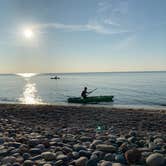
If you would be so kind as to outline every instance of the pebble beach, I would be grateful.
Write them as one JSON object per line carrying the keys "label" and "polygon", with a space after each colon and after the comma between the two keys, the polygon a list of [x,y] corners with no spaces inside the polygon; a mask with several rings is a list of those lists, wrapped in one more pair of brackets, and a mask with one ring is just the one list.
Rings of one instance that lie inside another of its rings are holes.
{"label": "pebble beach", "polygon": [[0,166],[125,166],[129,165],[136,166],[166,166],[166,110],[127,109],[117,108],[110,108],[86,106],[66,106],[44,105],[32,105],[10,104],[0,104]]}

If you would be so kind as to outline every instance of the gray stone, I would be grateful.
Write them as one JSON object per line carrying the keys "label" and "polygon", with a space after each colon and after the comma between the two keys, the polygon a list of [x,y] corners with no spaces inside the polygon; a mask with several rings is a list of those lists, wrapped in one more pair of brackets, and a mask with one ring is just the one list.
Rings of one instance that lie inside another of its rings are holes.
{"label": "gray stone", "polygon": [[62,166],[63,162],[62,160],[59,160],[55,162],[55,166]]}
{"label": "gray stone", "polygon": [[3,164],[11,163],[12,164],[16,162],[16,157],[12,156],[8,156],[2,159],[2,161]]}
{"label": "gray stone", "polygon": [[28,160],[31,156],[29,153],[25,153],[21,156],[25,159],[23,160]]}
{"label": "gray stone", "polygon": [[34,162],[30,160],[25,160],[23,164],[23,166],[33,166]]}
{"label": "gray stone", "polygon": [[1,149],[0,152],[0,157],[3,157],[7,155],[8,154],[8,150],[6,149]]}
{"label": "gray stone", "polygon": [[41,154],[41,150],[38,148],[32,148],[29,150],[30,154],[34,155]]}
{"label": "gray stone", "polygon": [[47,161],[51,161],[56,159],[56,157],[55,153],[51,152],[44,152],[40,155]]}
{"label": "gray stone", "polygon": [[73,157],[74,159],[78,159],[80,157],[78,152],[74,152],[76,151],[72,152]]}
{"label": "gray stone", "polygon": [[79,156],[83,156],[89,158],[90,158],[91,154],[90,152],[84,150],[80,150],[79,152]]}
{"label": "gray stone", "polygon": [[0,138],[0,145],[1,145],[5,142],[3,138]]}
{"label": "gray stone", "polygon": [[51,164],[47,163],[42,166],[53,166]]}
{"label": "gray stone", "polygon": [[165,161],[164,158],[164,156],[162,154],[158,153],[154,153],[149,156],[148,157],[146,160],[146,164],[149,166],[163,166]]}
{"label": "gray stone", "polygon": [[76,166],[86,166],[88,161],[89,160],[85,157],[80,157],[80,158],[74,161],[75,165]]}
{"label": "gray stone", "polygon": [[97,150],[93,152],[92,155],[96,155],[100,161],[101,160],[104,158],[104,152]]}
{"label": "gray stone", "polygon": [[14,162],[12,166],[21,166],[21,164],[17,162],[15,162],[15,164]]}
{"label": "gray stone", "polygon": [[19,148],[21,144],[22,143],[16,142],[9,142],[8,144],[9,148],[10,146],[15,148]]}
{"label": "gray stone", "polygon": [[116,152],[116,147],[112,145],[102,144],[98,144],[96,147],[96,149],[104,152],[109,152],[107,153],[111,152],[110,153]]}
{"label": "gray stone", "polygon": [[63,154],[61,154],[57,156],[56,159],[58,160],[67,161],[68,160],[68,156]]}
{"label": "gray stone", "polygon": [[112,166],[124,166],[120,163],[112,163]]}
{"label": "gray stone", "polygon": [[81,150],[87,150],[85,147],[79,144],[76,144],[72,147],[76,150],[75,151],[79,152]]}
{"label": "gray stone", "polygon": [[91,143],[90,147],[91,149],[95,149],[97,147],[95,146],[102,143],[102,140],[95,140]]}
{"label": "gray stone", "polygon": [[92,138],[90,137],[85,136],[81,136],[80,139],[82,142],[92,141]]}
{"label": "gray stone", "polygon": [[104,160],[109,161],[114,161],[115,160],[115,156],[114,155],[110,153],[106,153],[104,157]]}
{"label": "gray stone", "polygon": [[42,159],[42,156],[40,155],[38,155],[30,158],[32,159],[30,160],[34,161]]}
{"label": "gray stone", "polygon": [[104,161],[99,165],[102,166],[112,166],[112,163],[109,161]]}
{"label": "gray stone", "polygon": [[156,140],[155,138],[153,142],[156,144],[163,144],[164,142],[165,141],[161,138],[156,138]]}
{"label": "gray stone", "polygon": [[87,163],[87,166],[97,166],[97,164],[99,160],[97,156],[98,155],[93,155],[95,154],[91,155],[91,156]]}
{"label": "gray stone", "polygon": [[115,161],[119,163],[125,164],[126,162],[126,160],[124,156],[122,155],[124,154],[117,154],[115,157]]}

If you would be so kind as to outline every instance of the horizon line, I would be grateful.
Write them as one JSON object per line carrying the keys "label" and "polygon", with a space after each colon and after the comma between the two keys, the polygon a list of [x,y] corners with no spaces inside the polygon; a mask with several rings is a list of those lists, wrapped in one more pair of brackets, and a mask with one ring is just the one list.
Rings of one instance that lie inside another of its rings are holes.
{"label": "horizon line", "polygon": [[12,74],[25,73],[29,73],[44,74],[81,74],[96,73],[146,73],[150,72],[148,73],[153,72],[166,72],[166,70],[147,70],[143,71],[140,70],[136,71],[99,71],[93,72],[95,71],[91,72],[24,72],[10,73],[0,73],[0,75],[8,75]]}

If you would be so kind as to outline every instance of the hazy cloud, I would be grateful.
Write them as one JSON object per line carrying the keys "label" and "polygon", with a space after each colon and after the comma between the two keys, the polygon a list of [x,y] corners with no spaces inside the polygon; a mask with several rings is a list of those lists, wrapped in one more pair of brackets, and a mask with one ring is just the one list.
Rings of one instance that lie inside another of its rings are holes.
{"label": "hazy cloud", "polygon": [[33,28],[39,29],[46,28],[50,28],[59,29],[67,31],[90,31],[101,34],[114,34],[125,33],[129,31],[123,30],[114,30],[109,27],[110,28],[103,26],[105,25],[100,24],[95,22],[96,23],[90,23],[82,25],[74,24],[65,24],[59,23],[53,22],[55,23],[46,23],[34,25]]}
{"label": "hazy cloud", "polygon": [[120,26],[121,22],[120,23],[121,18],[124,19],[124,17],[128,12],[129,8],[128,10],[128,0],[103,0],[98,2],[97,10],[98,14],[98,17],[102,18],[103,23],[106,24],[114,26]]}

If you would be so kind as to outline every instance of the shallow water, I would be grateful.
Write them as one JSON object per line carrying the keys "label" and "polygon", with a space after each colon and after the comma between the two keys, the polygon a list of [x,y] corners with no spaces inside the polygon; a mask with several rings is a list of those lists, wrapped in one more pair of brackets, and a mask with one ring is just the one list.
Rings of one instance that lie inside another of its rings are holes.
{"label": "shallow water", "polygon": [[67,98],[71,96],[80,96],[80,93],[84,86],[86,86],[91,90],[97,88],[97,90],[90,95],[114,95],[114,102],[106,103],[99,103],[105,105],[115,106],[119,105],[130,106],[135,106],[166,107],[166,72],[128,72],[124,73],[92,73],[58,74],[60,78],[59,80],[50,79],[50,77],[57,74],[39,74],[34,76],[28,77],[25,75],[20,75],[12,74],[6,75],[0,74],[0,103],[14,103],[37,104],[44,103],[59,104],[63,104],[67,103]]}

